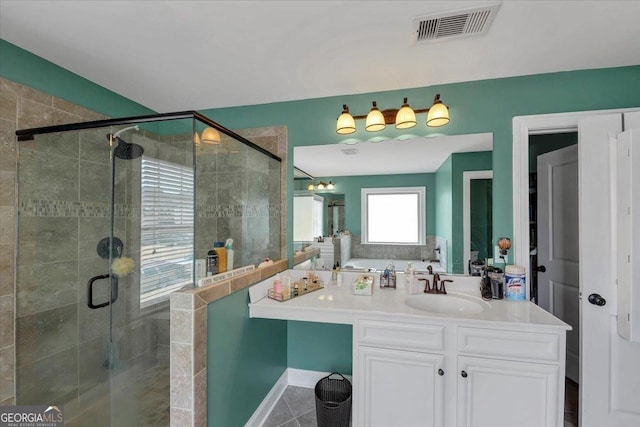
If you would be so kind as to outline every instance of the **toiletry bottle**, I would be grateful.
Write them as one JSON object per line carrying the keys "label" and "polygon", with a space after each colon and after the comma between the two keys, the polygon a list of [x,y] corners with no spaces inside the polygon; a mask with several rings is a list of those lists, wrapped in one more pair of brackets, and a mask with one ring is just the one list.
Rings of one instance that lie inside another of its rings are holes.
{"label": "toiletry bottle", "polygon": [[208,276],[214,276],[212,275],[218,274],[218,256],[217,252],[213,249],[212,249],[208,251],[206,261],[207,270],[206,274],[208,278]]}
{"label": "toiletry bottle", "polygon": [[226,270],[229,271],[233,270],[234,256],[233,247],[232,249],[233,239],[229,238],[226,241],[225,246],[227,254],[227,266]]}
{"label": "toiletry bottle", "polygon": [[226,271],[227,261],[226,250],[224,247],[224,242],[215,242],[214,245],[214,250],[217,254],[218,258],[218,273],[222,273]]}
{"label": "toiletry bottle", "polygon": [[281,275],[277,274],[273,282],[273,291],[274,293],[282,295],[283,291],[282,280],[281,282],[280,276]]}
{"label": "toiletry bottle", "polygon": [[337,274],[338,276],[337,270],[337,266],[335,263],[332,270],[331,280],[331,284],[333,285],[337,285]]}
{"label": "toiletry bottle", "polygon": [[283,285],[282,292],[283,300],[287,300],[291,298],[291,290],[290,281],[288,277],[285,277],[285,279]]}

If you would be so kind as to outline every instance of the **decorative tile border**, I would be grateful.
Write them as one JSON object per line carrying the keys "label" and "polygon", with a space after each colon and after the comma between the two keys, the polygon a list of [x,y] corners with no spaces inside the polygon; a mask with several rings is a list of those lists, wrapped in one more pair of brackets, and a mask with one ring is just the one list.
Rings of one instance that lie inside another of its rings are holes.
{"label": "decorative tile border", "polygon": [[[109,203],[96,202],[64,201],[52,200],[29,200],[18,203],[18,211],[19,215],[30,217],[109,217]],[[131,218],[140,217],[140,206],[116,204],[114,215],[117,217],[122,217]]]}
{"label": "decorative tile border", "polygon": [[196,206],[196,217],[201,218],[238,217],[265,217],[280,216],[281,209],[280,205],[258,206],[246,205],[237,205],[215,206],[205,205],[207,206]]}

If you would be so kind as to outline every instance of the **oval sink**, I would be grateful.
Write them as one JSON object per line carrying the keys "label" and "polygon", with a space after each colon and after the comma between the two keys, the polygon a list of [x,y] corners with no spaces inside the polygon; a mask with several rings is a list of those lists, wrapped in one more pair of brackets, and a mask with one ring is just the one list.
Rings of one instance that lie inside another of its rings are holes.
{"label": "oval sink", "polygon": [[479,313],[489,308],[490,304],[480,298],[463,294],[449,293],[445,295],[431,294],[423,294],[410,296],[405,300],[405,304],[410,307],[418,310],[430,313],[444,315],[467,315]]}

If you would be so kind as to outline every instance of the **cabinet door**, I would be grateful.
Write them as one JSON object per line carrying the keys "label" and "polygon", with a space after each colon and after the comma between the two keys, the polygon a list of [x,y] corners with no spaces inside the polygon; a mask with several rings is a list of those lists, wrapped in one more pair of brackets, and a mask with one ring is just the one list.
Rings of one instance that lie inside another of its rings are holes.
{"label": "cabinet door", "polygon": [[[354,377],[354,425],[362,427],[419,427],[443,426],[444,400],[444,355],[438,355],[359,346],[357,352],[358,375]],[[438,372],[442,369],[443,376]]]}
{"label": "cabinet door", "polygon": [[559,391],[565,388],[559,382],[559,366],[553,365],[467,357],[459,356],[458,361],[458,391],[457,422],[458,426],[472,427],[519,427],[532,426],[537,427],[562,425],[558,403]]}

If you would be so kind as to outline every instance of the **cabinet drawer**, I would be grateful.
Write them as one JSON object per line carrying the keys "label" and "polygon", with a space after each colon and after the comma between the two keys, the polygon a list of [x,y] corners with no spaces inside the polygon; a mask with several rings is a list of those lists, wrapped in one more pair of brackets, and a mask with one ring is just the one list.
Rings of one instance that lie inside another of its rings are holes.
{"label": "cabinet drawer", "polygon": [[423,352],[444,351],[444,343],[445,327],[440,325],[429,325],[405,323],[392,323],[377,321],[362,320],[357,323],[356,339],[359,345],[366,345],[378,347],[385,347]]}
{"label": "cabinet drawer", "polygon": [[505,330],[495,330],[459,327],[458,332],[458,353],[463,354],[470,354],[476,356],[497,356],[501,358],[548,362],[560,362],[561,340],[559,335],[551,334]]}

